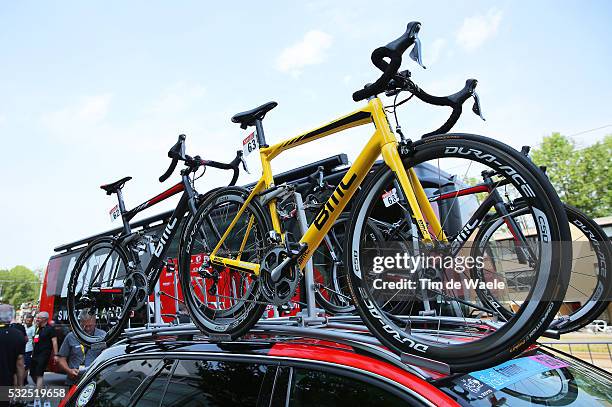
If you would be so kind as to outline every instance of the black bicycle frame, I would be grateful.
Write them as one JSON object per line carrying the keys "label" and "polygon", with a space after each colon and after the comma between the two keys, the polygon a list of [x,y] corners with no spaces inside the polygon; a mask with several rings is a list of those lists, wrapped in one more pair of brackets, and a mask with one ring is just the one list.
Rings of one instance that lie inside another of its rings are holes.
{"label": "black bicycle frame", "polygon": [[[130,210],[126,210],[121,190],[117,190],[118,201],[123,223],[123,230],[117,241],[118,244],[124,244],[129,237],[133,235],[129,222],[133,219],[135,215],[150,207],[183,191],[183,193],[175,209],[166,223],[164,229],[148,263],[144,272],[149,281],[149,290],[153,287],[157,281],[165,264],[164,259],[171,242],[179,228],[180,222],[188,211],[195,215],[197,208],[196,200],[198,195],[191,185],[188,175],[182,173],[182,182],[178,183],[167,190]],[[140,262],[136,262],[140,267]]]}
{"label": "black bicycle frame", "polygon": [[459,232],[451,245],[451,255],[457,255],[465,243],[476,229],[487,217],[491,208],[495,210],[497,217],[492,216],[493,219],[502,219],[509,229],[513,236],[520,262],[524,262],[533,261],[534,255],[527,244],[527,241],[503,200],[496,188],[508,184],[507,179],[499,183],[494,183],[489,176],[484,175],[484,183],[471,187],[459,190],[432,196],[429,200],[432,202],[437,202],[462,196],[470,195],[485,192],[489,194],[472,215],[470,219]]}

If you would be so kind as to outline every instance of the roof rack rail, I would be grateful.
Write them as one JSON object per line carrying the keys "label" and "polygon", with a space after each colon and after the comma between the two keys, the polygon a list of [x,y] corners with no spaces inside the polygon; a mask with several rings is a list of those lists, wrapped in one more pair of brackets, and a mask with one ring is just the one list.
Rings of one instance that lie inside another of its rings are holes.
{"label": "roof rack rail", "polygon": [[[371,335],[365,326],[361,324],[359,317],[327,317],[328,322],[317,325],[307,326],[300,325],[297,318],[275,318],[263,319],[252,328],[247,335],[271,335],[291,337],[301,337],[332,341],[341,344],[350,346],[355,349],[382,360],[411,373],[425,380],[431,380],[435,377],[426,370],[434,371],[446,375],[450,374],[450,367],[445,363],[409,354],[398,355],[386,349],[376,338]],[[126,329],[118,344],[127,344],[149,339],[154,340],[158,337],[171,336],[199,335],[212,342],[231,342],[228,335],[217,334],[210,335],[203,333],[192,323],[172,324]]]}

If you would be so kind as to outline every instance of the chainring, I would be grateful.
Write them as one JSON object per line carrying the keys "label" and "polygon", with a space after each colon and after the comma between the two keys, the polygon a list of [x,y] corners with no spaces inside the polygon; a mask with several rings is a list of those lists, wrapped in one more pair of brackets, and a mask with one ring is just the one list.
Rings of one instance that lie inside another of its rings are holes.
{"label": "chainring", "polygon": [[276,282],[272,280],[271,273],[283,260],[287,258],[288,254],[287,250],[282,247],[277,247],[270,250],[264,257],[260,267],[260,273],[259,277],[260,281],[261,292],[266,301],[276,306],[282,305],[290,301],[295,293],[300,281],[300,275],[298,267],[294,265],[286,267],[282,272],[281,278]]}
{"label": "chainring", "polygon": [[148,290],[148,280],[145,274],[139,271],[133,271],[128,274],[124,281],[124,284],[126,295],[129,295],[132,287],[136,287],[136,293],[133,300],[133,308],[136,310],[140,309],[146,302]]}

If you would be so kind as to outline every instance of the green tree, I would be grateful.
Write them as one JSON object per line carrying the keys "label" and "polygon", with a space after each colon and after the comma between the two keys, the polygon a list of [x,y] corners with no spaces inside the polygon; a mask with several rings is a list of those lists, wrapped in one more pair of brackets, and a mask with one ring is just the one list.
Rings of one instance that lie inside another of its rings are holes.
{"label": "green tree", "polygon": [[16,266],[9,270],[0,270],[0,302],[12,304],[14,307],[19,308],[23,302],[38,301],[42,283],[33,271],[24,266]]}
{"label": "green tree", "polygon": [[610,162],[612,155],[612,135],[607,135],[603,140],[593,144],[587,148],[577,149],[573,141],[559,133],[554,133],[550,136],[545,137],[539,148],[533,150],[531,156],[535,164],[547,166],[547,174],[560,197],[562,201],[578,208],[593,217],[609,216],[612,212],[612,175],[610,171]]}

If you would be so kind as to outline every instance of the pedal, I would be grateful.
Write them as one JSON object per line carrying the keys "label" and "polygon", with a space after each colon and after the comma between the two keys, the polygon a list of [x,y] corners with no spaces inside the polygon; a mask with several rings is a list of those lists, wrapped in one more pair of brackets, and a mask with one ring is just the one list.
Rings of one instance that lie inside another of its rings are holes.
{"label": "pedal", "polygon": [[272,244],[280,244],[282,243],[282,239],[280,234],[275,231],[269,231],[267,237],[269,243]]}
{"label": "pedal", "polygon": [[289,257],[294,261],[300,254],[304,252],[306,245],[298,242],[294,241],[292,233],[288,232],[285,234],[284,245],[285,249]]}
{"label": "pedal", "polygon": [[289,239],[286,239],[285,246],[287,251],[292,258],[296,257],[303,253],[308,245],[302,243],[296,242],[289,242]]}

